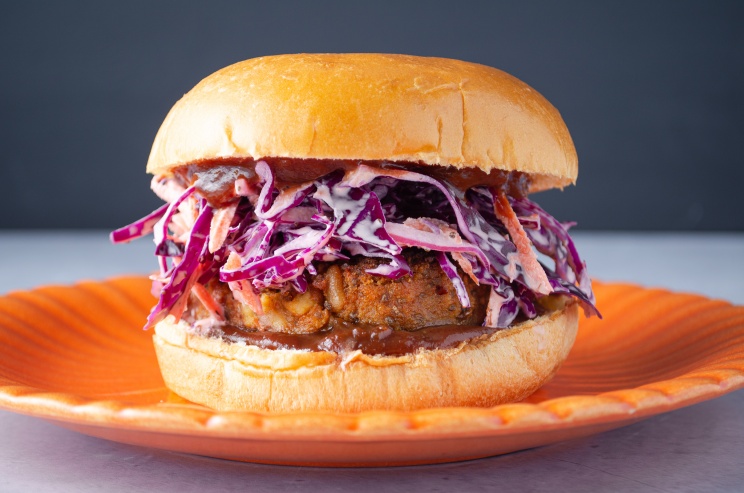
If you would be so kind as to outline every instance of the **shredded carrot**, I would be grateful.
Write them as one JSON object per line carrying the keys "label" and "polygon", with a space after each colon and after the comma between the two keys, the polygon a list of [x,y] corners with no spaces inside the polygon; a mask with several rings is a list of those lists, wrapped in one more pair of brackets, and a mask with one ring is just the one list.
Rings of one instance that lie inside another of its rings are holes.
{"label": "shredded carrot", "polygon": [[176,322],[180,321],[188,303],[189,298],[188,293],[190,293],[192,288],[196,283],[196,279],[198,278],[198,274],[196,274],[191,276],[184,290],[184,295],[182,295],[178,301],[173,305],[169,311],[169,314],[175,316]]}
{"label": "shredded carrot", "polygon": [[548,294],[552,292],[552,288],[545,272],[532,249],[532,245],[510,204],[506,196],[503,192],[496,193],[493,190],[494,196],[494,211],[499,220],[503,222],[510,235],[512,240],[516,247],[519,258],[519,263],[523,270],[528,287],[539,294]]}
{"label": "shredded carrot", "polygon": [[191,291],[216,320],[224,321],[225,319],[223,307],[219,305],[209,291],[200,283],[195,283],[193,286]]}
{"label": "shredded carrot", "polygon": [[[248,281],[233,281],[228,283],[228,286],[231,290],[236,300],[243,304],[248,306],[257,316],[263,315],[263,308],[261,304],[260,297],[254,290]],[[225,268],[229,270],[238,270],[241,266],[241,262],[240,258],[235,252],[231,252],[225,264]]]}
{"label": "shredded carrot", "polygon": [[208,248],[210,253],[213,253],[222,247],[227,236],[237,208],[238,203],[234,202],[233,204],[220,208],[216,210],[212,219],[210,227],[209,242]]}

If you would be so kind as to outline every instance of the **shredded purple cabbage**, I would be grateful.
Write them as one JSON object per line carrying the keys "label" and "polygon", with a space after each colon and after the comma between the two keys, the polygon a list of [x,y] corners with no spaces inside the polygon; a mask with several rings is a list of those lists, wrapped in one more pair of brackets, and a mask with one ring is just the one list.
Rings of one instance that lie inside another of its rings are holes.
{"label": "shredded purple cabbage", "polygon": [[124,227],[117,229],[110,233],[110,241],[115,244],[128,242],[146,235],[152,233],[156,224],[166,213],[170,204],[166,203],[148,215]]}
{"label": "shredded purple cabbage", "polygon": [[184,250],[184,254],[179,263],[175,266],[170,274],[170,279],[161,289],[159,301],[150,314],[147,321],[147,327],[153,326],[168,315],[174,306],[188,296],[190,289],[198,277],[200,271],[199,267],[200,261],[207,251],[207,246],[210,224],[213,214],[213,209],[207,205],[205,200],[201,200],[201,211],[196,220]]}
{"label": "shredded purple cabbage", "polygon": [[[538,315],[536,304],[539,296],[531,288],[531,282],[519,263],[517,250],[505,227],[494,215],[494,198],[486,188],[478,187],[464,193],[444,181],[406,170],[370,167],[363,165],[347,173],[336,171],[311,182],[280,191],[276,187],[274,174],[266,163],[258,162],[255,169],[261,190],[254,194],[251,187],[236,187],[238,205],[223,245],[213,253],[208,252],[210,228],[214,210],[192,185],[172,204],[166,204],[147,216],[110,234],[114,243],[124,242],[153,232],[160,265],[160,299],[150,314],[146,327],[150,327],[172,313],[179,319],[193,283],[206,284],[213,279],[248,286],[256,292],[263,289],[293,289],[303,293],[307,288],[306,272],[311,275],[318,272],[314,263],[348,259],[356,254],[385,260],[367,273],[395,279],[410,273],[410,268],[402,254],[404,248],[413,247],[433,251],[444,273],[451,281],[463,307],[470,307],[470,300],[456,263],[480,283],[491,286],[493,304],[499,311],[489,318],[492,325],[507,327],[521,313],[528,319]],[[560,223],[527,198],[510,198],[510,204],[536,250],[555,261],[554,269],[543,266],[554,292],[577,298],[587,312],[597,314],[588,273],[568,233],[569,224]],[[171,222],[181,206],[189,201],[197,209],[197,218],[189,231],[172,234],[179,227]],[[232,254],[238,257],[240,266],[229,270],[225,264]],[[417,219],[428,231],[408,225],[406,219]]]}
{"label": "shredded purple cabbage", "polygon": [[456,268],[452,263],[446,253],[440,251],[436,253],[436,257],[443,271],[453,284],[459,300],[464,308],[470,308],[471,304],[465,285],[462,279],[459,275]]}
{"label": "shredded purple cabbage", "polygon": [[588,301],[593,305],[595,301],[586,265],[581,259],[573,241],[568,232],[573,223],[561,223],[554,218],[535,203],[526,198],[510,199],[512,206],[528,236],[537,250],[555,261],[555,277],[562,280],[571,285],[578,281],[579,289],[584,292]]}

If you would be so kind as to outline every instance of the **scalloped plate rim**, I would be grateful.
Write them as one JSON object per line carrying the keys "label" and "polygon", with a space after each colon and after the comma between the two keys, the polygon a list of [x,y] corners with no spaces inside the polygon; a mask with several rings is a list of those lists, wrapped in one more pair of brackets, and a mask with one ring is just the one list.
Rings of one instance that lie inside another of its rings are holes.
{"label": "scalloped plate rim", "polygon": [[[183,406],[199,406],[171,404],[163,407],[157,405],[126,405],[122,409],[108,413],[97,411],[102,420],[87,419],[75,412],[75,408],[94,407],[117,401],[90,399],[86,402],[63,406],[68,412],[55,412],[54,408],[60,408],[56,399],[34,397],[35,403],[25,407],[22,403],[13,404],[12,400],[25,401],[24,396],[7,399],[6,386],[0,384],[0,409],[32,417],[60,423],[136,431],[155,431],[159,433],[177,435],[185,433],[228,438],[262,439],[268,436],[280,440],[328,440],[330,436],[335,440],[388,440],[392,437],[403,437],[407,440],[424,440],[434,438],[459,438],[479,436],[496,436],[518,432],[523,433],[561,429],[567,427],[591,426],[602,423],[617,423],[619,427],[660,414],[677,410],[728,394],[744,387],[744,378],[739,384],[721,387],[721,391],[703,393],[675,401],[671,399],[666,403],[625,412],[606,413],[592,418],[560,417],[545,409],[556,418],[550,422],[522,424],[497,423],[493,426],[463,431],[442,430],[435,427],[427,427],[410,430],[387,432],[339,429],[330,434],[327,430],[317,434],[301,432],[289,427],[284,430],[267,430],[261,427],[247,428],[234,431],[210,427],[203,424],[161,427],[152,427],[162,425],[161,419],[134,418],[130,420],[115,417],[122,411],[145,411],[151,409],[168,414],[167,408],[181,412]],[[235,412],[221,412],[199,407],[193,411],[211,415],[205,422],[213,418],[246,416],[257,416],[264,421],[279,417],[335,417],[340,415],[333,413],[291,413],[280,415],[265,413]],[[464,407],[460,408],[433,408],[425,411],[451,411],[454,418],[472,411],[491,413],[496,417],[498,411],[513,404],[505,404],[489,408]],[[373,411],[365,414],[411,414],[416,412]],[[572,396],[542,401],[547,404]],[[580,397],[603,397],[606,393]],[[540,409],[538,404],[521,404]],[[360,414],[342,415],[351,419]],[[636,390],[642,387],[621,390]]]}
{"label": "scalloped plate rim", "polygon": [[[627,409],[622,412],[623,401],[608,394],[641,389],[647,386],[688,378],[697,368],[673,378],[646,383],[640,386],[588,395],[579,394],[548,399],[538,404],[524,403],[499,405],[492,408],[440,408],[407,412],[377,411],[356,414],[316,413],[290,413],[281,415],[266,413],[219,412],[194,404],[163,403],[147,404],[129,404],[119,399],[101,399],[28,386],[0,376],[0,409],[40,418],[88,434],[84,429],[124,430],[180,436],[204,436],[225,439],[290,442],[295,441],[322,442],[422,441],[447,439],[495,437],[514,434],[584,428],[588,430],[599,427],[607,430],[628,425],[655,415],[678,409],[724,395],[744,387],[744,364],[735,360],[724,367],[736,370],[738,374],[721,380],[716,384],[691,385],[680,392],[669,394],[653,405],[636,407],[626,402]],[[405,430],[399,427],[388,430],[378,428],[364,429],[324,428],[317,433],[297,432],[301,420],[311,418],[363,420],[365,416],[392,416],[396,424],[426,413],[449,414],[449,421],[465,420],[474,423],[480,420],[493,418],[489,425],[476,425],[460,431],[436,425]],[[612,412],[604,412],[591,417],[573,415],[559,416],[547,407],[561,400],[580,396],[592,402],[582,407],[603,406],[602,400],[608,396],[618,404]],[[503,422],[499,416],[499,411],[514,405],[530,410],[524,414],[542,413],[551,416],[550,420]],[[139,276],[116,276],[101,281],[85,280],[69,285],[48,285],[29,290],[17,290],[3,294],[0,298],[47,288],[68,288],[82,285],[107,283],[143,277]],[[233,430],[210,426],[210,421],[223,419],[233,421],[248,418],[262,423]],[[630,283],[601,283],[606,285],[673,294],[683,294],[660,288],[649,288]],[[163,427],[165,415],[178,413],[182,418],[179,423]],[[278,419],[285,421],[283,430],[267,429],[263,424]],[[71,397],[74,403],[64,402],[62,396]],[[719,301],[699,295],[694,296],[711,301]],[[293,417],[297,421],[292,425],[286,425]],[[92,413],[99,419],[91,419]],[[204,419],[195,419],[196,414]]]}

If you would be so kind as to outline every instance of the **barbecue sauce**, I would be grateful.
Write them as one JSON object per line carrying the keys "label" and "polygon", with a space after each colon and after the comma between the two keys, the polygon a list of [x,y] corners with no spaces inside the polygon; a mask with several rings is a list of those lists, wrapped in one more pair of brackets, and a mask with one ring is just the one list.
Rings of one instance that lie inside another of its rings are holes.
{"label": "barbecue sauce", "polygon": [[342,321],[335,321],[328,330],[309,334],[289,334],[280,332],[250,331],[233,326],[227,325],[214,330],[213,335],[220,337],[227,342],[244,344],[271,350],[291,350],[324,351],[344,353],[360,350],[366,355],[399,356],[414,353],[419,350],[431,350],[455,348],[462,343],[481,336],[494,333],[504,329],[480,326],[460,326],[454,325],[427,327],[412,331],[394,330],[389,327],[346,323]]}
{"label": "barbecue sauce", "polygon": [[[362,164],[378,168],[403,169],[432,176],[437,179],[446,181],[463,191],[475,186],[484,186],[500,188],[513,197],[525,197],[529,188],[529,177],[526,173],[494,170],[488,174],[477,168],[459,169],[452,167],[426,165],[417,163],[394,163],[378,161],[265,158],[275,175],[277,188],[281,189],[314,180],[338,169],[349,172]],[[234,184],[238,177],[244,177],[249,184],[258,187],[259,179],[255,172],[256,161],[252,159],[225,158],[225,159],[205,161],[182,166],[175,170],[175,176],[183,186],[194,185],[197,191],[212,207],[220,207],[236,199]]]}

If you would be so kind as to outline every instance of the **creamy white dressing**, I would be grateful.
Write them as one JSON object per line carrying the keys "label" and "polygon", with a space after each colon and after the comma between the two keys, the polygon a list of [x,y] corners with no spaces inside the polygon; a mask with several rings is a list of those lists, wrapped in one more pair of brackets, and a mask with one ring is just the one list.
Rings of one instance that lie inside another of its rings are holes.
{"label": "creamy white dressing", "polygon": [[[399,245],[377,235],[376,232],[383,228],[384,223],[379,219],[372,219],[370,214],[361,215],[369,211],[365,206],[370,196],[370,192],[365,192],[360,199],[354,200],[348,196],[352,189],[344,185],[334,185],[331,193],[326,186],[319,188],[314,197],[322,200],[332,208],[336,219],[337,227],[335,234],[340,237],[344,237],[376,246],[393,254],[399,254],[402,250]],[[353,236],[348,235],[353,227]]]}
{"label": "creamy white dressing", "polygon": [[506,300],[497,293],[495,289],[491,289],[484,325],[490,327],[498,327],[498,321],[501,309]]}

